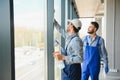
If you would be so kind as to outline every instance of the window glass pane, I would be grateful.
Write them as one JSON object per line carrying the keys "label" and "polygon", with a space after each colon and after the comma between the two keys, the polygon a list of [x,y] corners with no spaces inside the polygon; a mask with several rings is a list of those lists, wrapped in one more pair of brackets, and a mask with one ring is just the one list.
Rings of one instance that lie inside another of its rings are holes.
{"label": "window glass pane", "polygon": [[61,0],[54,0],[54,7],[55,11],[54,15],[55,19],[59,22],[60,25],[61,21]]}
{"label": "window glass pane", "polygon": [[[54,0],[54,7],[55,11],[54,16],[56,20],[59,24],[60,26],[61,24],[61,0]],[[55,70],[54,68],[55,76],[55,80],[61,80],[61,69],[58,68],[58,63],[55,59]],[[54,40],[60,41],[59,42],[61,45],[61,36],[59,32],[58,34],[58,32],[55,28],[54,31]],[[60,48],[59,44],[57,47],[56,45],[54,50],[57,51],[61,51]]]}
{"label": "window glass pane", "polygon": [[14,23],[15,29],[14,27],[15,43],[15,74],[16,80],[45,80],[46,70],[45,72],[46,68],[44,67],[46,67],[45,63],[46,59],[45,48],[44,40],[46,40],[45,36],[45,19],[46,21],[45,14],[45,0],[14,0]]}

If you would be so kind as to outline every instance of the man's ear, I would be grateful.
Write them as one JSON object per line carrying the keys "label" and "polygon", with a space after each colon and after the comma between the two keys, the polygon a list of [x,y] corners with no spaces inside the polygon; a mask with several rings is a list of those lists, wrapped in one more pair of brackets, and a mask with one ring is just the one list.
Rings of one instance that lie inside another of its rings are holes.
{"label": "man's ear", "polygon": [[94,31],[97,31],[97,28],[94,28]]}

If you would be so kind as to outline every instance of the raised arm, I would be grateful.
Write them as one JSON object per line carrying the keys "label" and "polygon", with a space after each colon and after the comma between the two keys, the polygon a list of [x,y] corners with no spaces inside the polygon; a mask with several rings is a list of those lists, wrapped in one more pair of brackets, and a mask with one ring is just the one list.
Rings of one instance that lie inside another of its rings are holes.
{"label": "raised arm", "polygon": [[66,37],[68,34],[58,23],[55,19],[54,21],[54,27],[55,27],[57,31],[59,31],[62,37],[65,38],[66,38]]}

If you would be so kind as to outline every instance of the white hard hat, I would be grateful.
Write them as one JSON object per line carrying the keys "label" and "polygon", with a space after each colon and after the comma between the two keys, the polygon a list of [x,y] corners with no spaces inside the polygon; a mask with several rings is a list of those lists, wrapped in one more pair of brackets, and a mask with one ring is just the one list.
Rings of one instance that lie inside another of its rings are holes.
{"label": "white hard hat", "polygon": [[69,22],[71,22],[75,27],[76,28],[78,29],[79,26],[81,29],[82,24],[80,20],[78,19],[72,19],[74,20],[69,20]]}

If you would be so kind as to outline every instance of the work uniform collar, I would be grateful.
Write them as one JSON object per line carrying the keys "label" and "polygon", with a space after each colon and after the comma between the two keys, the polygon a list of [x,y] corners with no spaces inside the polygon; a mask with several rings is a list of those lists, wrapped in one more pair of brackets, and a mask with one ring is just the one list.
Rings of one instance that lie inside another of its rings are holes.
{"label": "work uniform collar", "polygon": [[70,35],[70,38],[72,38],[76,36],[78,36],[78,34],[76,33],[72,35]]}
{"label": "work uniform collar", "polygon": [[98,35],[94,36],[96,37],[91,37],[89,34],[88,38],[92,41],[96,40],[98,37]]}

